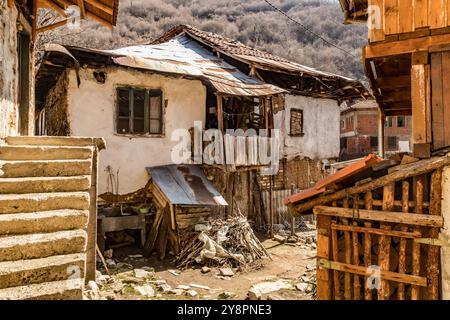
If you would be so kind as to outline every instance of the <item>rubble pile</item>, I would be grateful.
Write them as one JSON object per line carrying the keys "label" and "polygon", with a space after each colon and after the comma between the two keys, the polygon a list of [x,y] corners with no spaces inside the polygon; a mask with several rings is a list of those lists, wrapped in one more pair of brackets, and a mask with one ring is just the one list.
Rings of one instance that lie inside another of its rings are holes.
{"label": "rubble pile", "polygon": [[236,267],[241,267],[263,259],[271,258],[269,254],[255,235],[246,218],[238,216],[227,220],[210,220],[207,225],[197,225],[194,232],[185,236],[183,248],[177,260],[178,268],[182,269],[196,264],[212,266],[222,266],[226,264]]}

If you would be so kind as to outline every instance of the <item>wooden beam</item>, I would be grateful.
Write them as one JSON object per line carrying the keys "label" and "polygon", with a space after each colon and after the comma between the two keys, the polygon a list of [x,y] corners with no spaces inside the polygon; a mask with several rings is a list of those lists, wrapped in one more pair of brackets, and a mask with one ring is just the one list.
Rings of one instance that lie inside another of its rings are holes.
{"label": "wooden beam", "polygon": [[[319,267],[335,270],[343,272],[347,272],[364,276],[371,276],[370,269],[362,266],[357,266],[343,263],[330,261],[325,259],[319,259]],[[381,278],[391,281],[408,284],[411,284],[423,287],[427,286],[426,278],[422,277],[403,274],[387,271],[381,270]]]}
{"label": "wooden beam", "polygon": [[450,43],[450,34],[444,34],[442,35],[437,35],[418,38],[403,40],[392,42],[386,42],[373,44],[369,45],[364,48],[365,56],[366,59],[371,59],[404,54],[412,53],[418,51],[427,51],[432,46],[437,46],[444,45]]}
{"label": "wooden beam", "polygon": [[363,227],[355,226],[349,226],[341,225],[333,223],[331,227],[333,230],[346,231],[371,234],[402,238],[413,239],[422,237],[420,232],[414,232],[398,231],[379,229]]}
{"label": "wooden beam", "polygon": [[83,1],[91,5],[96,8],[101,10],[106,13],[112,16],[114,13],[114,12],[113,8],[110,7],[103,4],[96,0],[85,0]]}
{"label": "wooden beam", "polygon": [[56,3],[52,1],[48,0],[38,0],[38,6],[55,10],[56,12],[65,17],[67,16],[65,10],[64,12],[64,8],[61,7]]}
{"label": "wooden beam", "polygon": [[350,208],[344,208],[321,206],[314,207],[314,214],[321,216],[326,216],[355,219],[368,220],[391,223],[405,224],[430,227],[442,228],[444,224],[443,218],[439,216],[434,216],[419,214],[409,214],[388,211],[366,210],[361,210],[355,211]]}
{"label": "wooden beam", "polygon": [[65,19],[64,20],[48,25],[41,27],[36,30],[37,33],[41,33],[47,31],[66,25],[68,21],[69,20]]}
{"label": "wooden beam", "polygon": [[403,75],[405,76],[389,77],[382,77],[377,79],[376,82],[377,87],[383,90],[384,89],[410,88],[411,84],[411,76],[407,75]]}
{"label": "wooden beam", "polygon": [[78,6],[80,10],[80,16],[82,19],[86,19],[85,1],[86,0],[77,0]]}
{"label": "wooden beam", "polygon": [[217,95],[217,111],[218,129],[221,133],[222,132],[224,131],[223,120],[223,98],[221,95]]}

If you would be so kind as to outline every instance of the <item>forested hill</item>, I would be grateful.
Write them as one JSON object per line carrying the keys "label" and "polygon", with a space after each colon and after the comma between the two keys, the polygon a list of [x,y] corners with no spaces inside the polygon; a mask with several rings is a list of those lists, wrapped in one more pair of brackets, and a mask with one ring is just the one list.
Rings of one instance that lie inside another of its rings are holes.
{"label": "forested hill", "polygon": [[262,0],[120,0],[118,26],[112,31],[93,23],[84,23],[81,31],[71,31],[65,28],[45,34],[41,42],[55,41],[65,44],[107,49],[121,47],[126,45],[147,43],[175,25],[182,24],[190,24],[203,30],[218,33],[246,44],[281,56],[305,65],[359,79],[365,82],[361,61],[361,48],[366,42],[366,26],[342,25],[343,17],[338,0],[271,0],[272,3],[315,33],[322,36],[343,50],[330,45],[280,14]]}

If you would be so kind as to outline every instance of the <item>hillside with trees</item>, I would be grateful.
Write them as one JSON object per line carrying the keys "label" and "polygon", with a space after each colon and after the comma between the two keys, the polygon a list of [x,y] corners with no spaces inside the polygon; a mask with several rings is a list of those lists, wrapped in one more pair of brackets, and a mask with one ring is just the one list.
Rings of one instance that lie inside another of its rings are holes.
{"label": "hillside with trees", "polygon": [[[273,9],[263,0],[121,0],[117,27],[112,31],[91,22],[83,22],[81,30],[71,30],[64,28],[42,34],[42,42],[52,42],[96,48],[108,49],[137,44],[146,44],[177,24],[189,24],[206,31],[214,32],[239,41],[247,45],[261,49],[305,65],[359,79],[366,82],[361,63],[361,48],[366,42],[366,26],[342,25],[343,17],[337,0],[271,0],[271,2],[312,32],[293,22]],[[333,46],[323,41],[318,35],[322,36],[338,47]],[[50,13],[44,20],[55,19]]]}

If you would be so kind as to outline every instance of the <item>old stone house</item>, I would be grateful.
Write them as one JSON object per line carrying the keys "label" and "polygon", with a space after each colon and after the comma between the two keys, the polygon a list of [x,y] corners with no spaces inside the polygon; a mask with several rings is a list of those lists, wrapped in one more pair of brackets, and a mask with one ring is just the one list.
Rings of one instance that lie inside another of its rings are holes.
{"label": "old stone house", "polygon": [[[34,48],[39,32],[62,26],[74,19],[90,18],[112,27],[116,23],[118,0],[82,2],[49,0],[41,1],[19,0],[0,0],[0,221],[0,299],[81,299],[85,280],[95,280],[96,165],[98,150],[105,147],[102,140],[93,138],[75,138],[33,137],[35,121],[34,94],[35,73],[34,64]],[[64,18],[56,24],[39,26],[37,22],[41,9],[54,10]],[[68,18],[65,9],[73,5],[79,9],[80,16]]]}
{"label": "old stone house", "polygon": [[[215,34],[206,33],[189,26],[180,26],[169,31],[151,45],[130,47],[111,51],[94,50],[70,47],[62,48],[48,48],[43,65],[38,73],[37,102],[39,111],[38,130],[44,134],[67,135],[99,135],[105,137],[108,147],[100,161],[99,190],[105,200],[117,194],[120,201],[129,201],[141,194],[148,181],[147,167],[173,164],[171,152],[176,144],[170,137],[176,128],[192,129],[195,121],[201,121],[204,129],[214,128],[229,129],[257,129],[271,128],[280,130],[279,173],[274,179],[260,174],[253,164],[238,165],[231,172],[217,166],[204,166],[205,171],[230,205],[230,211],[239,209],[262,225],[269,224],[270,217],[262,217],[261,212],[269,213],[269,201],[264,202],[264,193],[276,189],[290,192],[291,187],[304,189],[325,175],[325,165],[339,157],[339,103],[348,100],[368,98],[368,92],[358,81],[312,69],[248,47]],[[144,108],[142,119],[132,120],[129,116],[131,108],[125,107],[123,114],[121,103],[130,104],[129,89],[143,96],[139,105]],[[157,104],[156,119],[144,111],[148,103],[152,109],[152,101]],[[77,71],[73,59],[85,67]],[[63,119],[58,127],[54,126],[56,118]],[[93,107],[94,100],[100,107]],[[280,200],[284,196],[273,196]],[[64,58],[60,55],[67,50]]]}

